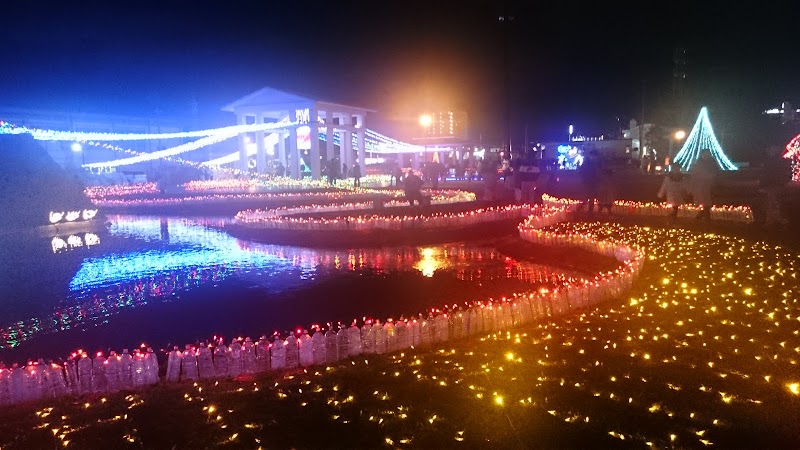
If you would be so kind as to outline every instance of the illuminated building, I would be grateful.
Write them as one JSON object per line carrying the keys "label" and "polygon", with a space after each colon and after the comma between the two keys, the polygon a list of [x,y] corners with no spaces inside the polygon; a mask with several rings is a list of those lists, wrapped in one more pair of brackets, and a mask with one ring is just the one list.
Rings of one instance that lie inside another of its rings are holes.
{"label": "illuminated building", "polygon": [[[170,168],[185,167],[211,172],[214,177],[270,177],[273,167],[280,164],[286,169],[286,175],[299,180],[309,173],[314,180],[322,177],[322,162],[338,158],[343,165],[351,168],[357,160],[363,171],[367,164],[378,164],[388,161],[383,155],[392,155],[403,165],[403,155],[413,155],[413,168],[419,168],[420,156],[431,155],[433,160],[453,162],[483,158],[484,147],[467,140],[467,116],[465,112],[451,111],[430,115],[428,135],[424,142],[414,143],[403,142],[366,128],[365,119],[369,109],[321,100],[293,93],[265,87],[225,106],[221,110],[235,114],[236,124],[215,128],[186,131],[160,129],[155,131],[126,128],[122,131],[104,121],[102,126],[69,123],[65,120],[54,122],[30,120],[28,115],[6,114],[0,109],[0,134],[31,134],[37,141],[46,141],[48,146],[60,148],[65,156],[55,159],[98,173],[118,172],[120,167],[130,167],[127,172],[141,175],[126,182],[146,182],[145,171],[152,170],[154,164],[168,163]],[[144,146],[142,141],[155,142],[157,150]],[[217,145],[226,152],[221,155],[210,148]],[[86,158],[86,148],[91,148],[91,161]],[[164,149],[166,140],[173,140],[173,144]],[[321,153],[321,142],[325,143],[325,153]]]}
{"label": "illuminated building", "polygon": [[556,162],[556,167],[569,170],[573,170],[580,166],[584,157],[592,150],[596,150],[599,156],[604,159],[614,159],[633,158],[631,151],[632,139],[606,139],[602,136],[598,137],[586,137],[578,135],[568,142],[560,141],[538,143],[533,149],[535,157]]}
{"label": "illuminated building", "polygon": [[[409,165],[415,169],[420,168],[420,162],[436,161],[447,165],[467,160],[474,164],[477,159],[483,159],[486,149],[480,142],[472,141],[469,136],[468,115],[465,111],[455,110],[446,110],[435,112],[425,113],[421,116],[426,118],[425,124],[421,124],[422,128],[413,139],[417,145],[422,147],[421,151],[415,151]],[[398,156],[401,165],[408,166],[404,160],[401,152]]]}
{"label": "illuminated building", "polygon": [[435,140],[442,139],[448,139],[463,140],[468,138],[468,116],[466,112],[462,111],[454,111],[453,110],[430,113],[431,119],[430,125],[424,128],[424,138]]}
{"label": "illuminated building", "polygon": [[[313,138],[324,132],[326,145],[324,161],[335,159],[334,133],[342,135],[343,152],[340,148],[340,162],[350,167],[357,161],[362,168],[366,167],[365,128],[366,113],[374,111],[365,108],[319,100],[307,96],[265,87],[222,107],[223,111],[234,113],[238,125],[287,122],[287,126],[268,135],[263,131],[255,132],[253,137],[248,143],[246,133],[238,134],[239,164],[240,170],[247,171],[249,167],[249,154],[256,153],[256,167],[259,173],[266,173],[267,155],[277,155],[278,160],[296,177],[301,173],[301,150],[308,150],[307,163],[313,179],[321,176],[320,138]],[[357,137],[357,160],[352,147],[352,135]],[[254,153],[247,148],[249,142],[254,142]]]}
{"label": "illuminated building", "polygon": [[641,128],[635,119],[631,119],[629,128],[623,131],[623,138],[630,140],[631,146],[631,156],[634,158],[643,158],[648,155],[648,148],[644,146],[644,152],[641,151],[643,143],[642,144],[641,134],[644,134],[646,140],[647,134],[653,129],[654,125],[652,124],[644,124]]}

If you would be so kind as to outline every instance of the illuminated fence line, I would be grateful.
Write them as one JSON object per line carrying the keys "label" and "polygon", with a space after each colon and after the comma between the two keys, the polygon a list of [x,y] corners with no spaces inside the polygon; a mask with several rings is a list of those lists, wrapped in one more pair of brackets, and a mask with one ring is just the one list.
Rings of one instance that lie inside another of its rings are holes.
{"label": "illuminated fence line", "polygon": [[[594,278],[569,281],[552,289],[544,288],[502,299],[432,310],[415,318],[380,321],[366,320],[361,327],[354,325],[324,331],[315,326],[312,331],[299,330],[285,338],[275,335],[270,339],[264,337],[254,342],[250,338],[236,339],[228,346],[220,340],[214,345],[186,346],[182,352],[177,346],[168,354],[165,381],[172,382],[219,378],[332,363],[363,354],[381,354],[413,347],[424,347],[470,336],[510,329],[543,318],[561,315],[616,297],[629,288],[641,269],[644,255],[640,249],[617,242],[597,240],[587,235],[563,234],[538,230],[566,219],[568,210],[547,210],[548,215],[532,216],[519,225],[521,238],[540,244],[578,246],[588,250],[616,258],[621,264],[615,271],[597,274]],[[101,353],[93,359],[83,352],[74,353],[64,365],[36,362],[20,368],[0,369],[0,404],[5,405],[46,398],[93,393],[104,393],[137,388],[158,383],[160,379],[158,362],[152,348],[130,355],[126,350],[120,355],[112,353],[107,360]]]}
{"label": "illuminated fence line", "polygon": [[[224,191],[239,192],[251,189],[278,190],[329,189],[331,186],[326,176],[320,179],[296,179],[288,177],[274,177],[259,179],[245,179],[201,180],[186,182],[182,186],[185,190],[194,192],[201,191]],[[365,187],[386,187],[390,185],[391,175],[366,175],[361,177],[361,185]],[[353,189],[351,179],[336,179],[334,187],[341,189]]]}
{"label": "illuminated fence line", "polygon": [[[100,207],[154,207],[196,205],[226,203],[241,201],[264,201],[277,200],[302,202],[319,200],[324,201],[352,201],[374,199],[378,194],[398,198],[404,195],[402,190],[375,190],[364,188],[351,189],[333,192],[299,192],[265,193],[213,194],[170,198],[132,199],[110,199],[98,198],[92,199],[93,204]],[[441,193],[454,192],[453,196],[460,196],[465,201],[474,200],[474,195],[468,192],[455,190],[445,191],[430,191],[435,195]]]}
{"label": "illuminated fence line", "polygon": [[313,192],[265,193],[214,194],[171,198],[137,199],[92,199],[95,205],[103,207],[158,206],[176,206],[194,204],[210,204],[234,201],[273,200],[300,201],[319,199],[336,200],[351,198],[367,197],[370,193],[358,191],[354,192],[341,191],[341,192]]}
{"label": "illuminated fence line", "polygon": [[[615,214],[625,215],[652,216],[669,216],[672,212],[672,206],[666,203],[640,202],[620,200],[614,202],[611,212]],[[753,214],[751,208],[747,206],[716,205],[711,207],[711,219],[716,220],[749,223],[753,222]],[[566,198],[559,198],[544,194],[542,198],[546,205],[555,206],[568,206],[574,209],[583,202]],[[681,205],[677,216],[683,218],[694,217],[702,210],[698,205]]]}
{"label": "illuminated fence line", "polygon": [[331,219],[319,218],[300,218],[288,216],[282,216],[254,215],[252,211],[239,212],[234,219],[234,224],[251,229],[312,230],[316,231],[369,230],[413,230],[450,228],[470,226],[484,223],[524,218],[534,211],[538,211],[537,206],[525,205],[514,205],[510,206],[485,208],[467,212],[453,213],[438,213],[427,216],[362,215],[339,217]]}
{"label": "illuminated fence line", "polygon": [[[301,191],[316,189],[332,189],[326,180],[299,180],[283,177],[277,177],[269,179],[192,181],[181,185],[187,192],[215,192],[219,195],[231,194],[236,195],[335,195],[357,195],[388,193],[395,195],[396,190],[388,191],[368,190],[369,187],[381,187],[389,185],[389,176],[381,175],[370,175],[362,179],[363,188],[353,188],[348,180],[337,180],[334,187],[343,191],[350,191],[338,193],[329,191],[322,193],[308,192],[304,193]],[[125,184],[102,186],[89,186],[84,189],[84,194],[96,204],[109,205],[119,205],[137,200],[115,199],[110,199],[106,197],[123,197],[135,195],[154,194],[160,194],[161,190],[155,182]],[[161,199],[157,198],[145,199],[138,199],[140,203],[147,204],[151,202],[165,201],[169,204],[181,204],[181,197]],[[279,191],[274,193],[266,192],[243,192],[249,190]],[[190,201],[205,197],[183,197],[183,199]],[[219,197],[208,196],[213,200]],[[110,200],[113,202],[104,203]]]}
{"label": "illuminated fence line", "polygon": [[100,199],[106,197],[113,196],[118,197],[134,195],[149,194],[159,193],[160,190],[155,182],[145,182],[147,183],[126,184],[120,185],[98,186],[89,186],[84,189],[84,194],[91,199]]}
{"label": "illuminated fence line", "polygon": [[[364,211],[374,209],[374,202],[369,202],[307,205],[294,207],[284,207],[262,210],[249,210],[238,213],[235,217],[246,223],[257,223],[261,221],[270,221],[289,216],[316,213]],[[468,192],[453,190],[451,191],[428,191],[432,205],[440,205],[476,201],[476,194]],[[404,207],[410,205],[407,200],[391,200],[385,201],[380,200],[383,208]],[[402,195],[395,195],[396,198]]]}
{"label": "illuminated fence line", "polygon": [[[361,211],[373,208],[373,202],[364,202],[360,203],[355,203],[331,205],[315,205],[306,207],[282,208],[277,210],[267,211],[267,214],[273,213],[277,216],[287,216],[299,214],[307,214],[313,211],[314,213],[331,212]],[[475,201],[475,194],[467,195],[446,195],[432,196],[431,205],[441,205]],[[381,203],[383,208],[404,207],[409,206],[409,202],[401,200],[392,200]]]}
{"label": "illuminated fence line", "polygon": [[287,177],[276,177],[268,179],[234,179],[212,180],[196,180],[185,183],[181,186],[188,192],[207,191],[242,191],[250,189],[322,189],[331,187],[324,180],[320,179],[316,180],[306,179],[299,180]]}
{"label": "illuminated fence line", "polygon": [[[300,200],[315,198],[316,194],[312,193],[295,194],[297,193],[259,193],[255,194],[215,194],[196,196],[169,198],[139,199],[93,199],[92,201],[96,206],[103,207],[138,207],[199,205],[224,203],[240,201],[273,200],[281,199],[302,201]],[[319,193],[319,197],[325,197],[333,193]]]}

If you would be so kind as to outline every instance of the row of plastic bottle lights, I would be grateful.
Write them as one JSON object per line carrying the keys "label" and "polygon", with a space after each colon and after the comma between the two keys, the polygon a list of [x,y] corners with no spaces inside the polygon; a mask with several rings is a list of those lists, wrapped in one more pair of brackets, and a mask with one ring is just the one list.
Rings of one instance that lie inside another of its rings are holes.
{"label": "row of plastic bottle lights", "polygon": [[[641,268],[644,254],[640,251],[617,243],[597,241],[586,236],[564,236],[535,229],[559,221],[563,213],[545,216],[532,216],[522,225],[520,235],[523,239],[554,245],[577,245],[618,259],[624,265],[617,272],[592,281],[583,281],[557,289],[517,296],[508,302],[475,305],[467,309],[408,321],[367,323],[361,328],[356,326],[311,334],[307,331],[283,339],[276,337],[271,341],[263,337],[254,343],[250,338],[233,341],[229,347],[220,342],[213,346],[186,346],[183,352],[176,346],[168,355],[165,379],[170,382],[225,377],[330,363],[361,354],[383,353],[447,341],[481,333],[500,331],[544,317],[565,314],[576,308],[584,308],[610,298],[617,297],[631,285]],[[100,354],[90,359],[86,353],[75,354],[63,365],[38,361],[24,367],[0,368],[0,406],[45,398],[92,393],[102,393],[139,388],[159,382],[159,362],[152,348],[130,352],[126,349],[119,355],[112,351],[107,359]]]}
{"label": "row of plastic bottle lights", "polygon": [[337,330],[318,331],[311,334],[305,329],[298,337],[291,335],[284,339],[276,338],[271,341],[264,337],[255,342],[249,338],[233,341],[229,347],[220,342],[215,346],[203,346],[196,348],[188,344],[182,352],[177,346],[168,355],[166,381],[173,382],[226,377],[331,363],[363,354],[381,354],[416,347],[425,346],[486,332],[493,332],[514,327],[544,317],[565,314],[576,308],[582,308],[620,294],[633,281],[631,274],[603,284],[590,284],[568,291],[519,297],[510,302],[488,306],[474,306],[466,310],[406,321],[368,323],[361,327],[354,326]]}
{"label": "row of plastic bottle lights", "polygon": [[312,220],[278,216],[261,218],[256,221],[237,220],[237,224],[250,228],[309,230],[360,230],[391,229],[395,230],[408,229],[422,229],[458,227],[503,220],[520,219],[530,214],[533,208],[529,205],[523,205],[518,207],[467,212],[469,213],[423,217],[399,217],[387,216],[357,217],[350,220]]}
{"label": "row of plastic bottle lights", "polygon": [[7,405],[45,398],[54,398],[66,395],[78,395],[90,393],[102,393],[133,389],[157,383],[159,379],[159,365],[156,355],[150,347],[145,350],[136,350],[131,355],[126,348],[119,356],[113,350],[107,359],[100,352],[95,358],[91,358],[85,353],[80,355],[74,354],[65,364],[45,363],[41,360],[30,363],[23,367],[15,366],[0,369],[0,405]]}
{"label": "row of plastic bottle lights", "polygon": [[[624,201],[616,202],[612,207],[612,212],[616,214],[631,215],[666,216],[672,213],[672,209],[671,205],[660,203],[642,203]],[[753,216],[751,208],[744,206],[733,207],[731,206],[712,206],[710,213],[711,219],[749,223],[753,221]],[[544,204],[553,207],[569,205],[574,210],[581,202],[570,199],[547,196],[543,196]],[[695,215],[700,211],[700,207],[695,205],[681,205],[678,212],[678,217],[690,217]]]}

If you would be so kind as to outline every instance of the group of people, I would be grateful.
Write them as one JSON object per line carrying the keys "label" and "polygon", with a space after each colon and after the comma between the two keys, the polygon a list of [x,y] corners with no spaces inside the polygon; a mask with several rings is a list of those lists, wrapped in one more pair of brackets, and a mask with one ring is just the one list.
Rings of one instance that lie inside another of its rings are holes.
{"label": "group of people", "polygon": [[428,181],[430,181],[433,189],[438,189],[439,178],[444,174],[444,165],[437,161],[433,161],[424,164],[423,169],[423,173]]}
{"label": "group of people", "polygon": [[362,187],[360,182],[362,177],[361,168],[357,162],[353,164],[352,168],[348,169],[347,165],[343,162],[340,167],[338,158],[334,158],[327,161],[323,169],[323,174],[327,177],[328,181],[331,186],[335,185],[337,179],[345,179],[349,177],[353,178],[353,187]]}
{"label": "group of people", "polygon": [[714,180],[719,169],[710,152],[704,149],[697,161],[690,167],[690,171],[686,173],[681,172],[681,166],[677,163],[673,163],[669,166],[669,170],[662,183],[658,193],[658,197],[665,200],[673,208],[669,216],[673,220],[677,217],[679,208],[691,198],[692,202],[700,207],[696,219],[711,219],[710,213],[712,204],[711,191]]}
{"label": "group of people", "polygon": [[405,198],[409,201],[410,206],[415,206],[415,203],[421,207],[423,202],[423,197],[421,192],[421,188],[424,183],[421,177],[415,174],[413,170],[407,173],[402,179]]}
{"label": "group of people", "polygon": [[398,165],[392,169],[390,181],[396,186],[402,185],[404,193],[405,199],[409,202],[410,206],[422,206],[423,202],[423,197],[421,189],[425,182],[423,179],[412,170],[405,171]]}
{"label": "group of people", "polygon": [[610,213],[614,202],[616,200],[617,192],[613,169],[604,166],[598,154],[597,150],[593,149],[585,156],[581,165],[578,170],[582,181],[585,194],[586,201],[579,206],[579,210],[585,210],[588,204],[588,213],[594,213],[595,201],[598,206],[598,212],[605,210]]}
{"label": "group of people", "polygon": [[409,175],[413,175],[417,178],[424,182],[426,181],[430,183],[433,189],[437,189],[438,187],[440,178],[444,172],[444,165],[436,161],[432,161],[424,164],[421,172],[424,178],[418,176],[412,171],[405,172],[399,164],[395,163],[390,170],[390,185],[400,186]]}
{"label": "group of people", "polygon": [[[720,170],[709,149],[702,149],[698,158],[685,172],[680,164],[674,163],[668,166],[657,196],[671,206],[670,221],[676,220],[681,205],[692,203],[700,207],[695,219],[708,221],[711,217],[712,199],[712,187]],[[780,198],[783,188],[791,178],[791,169],[777,147],[772,147],[767,150],[767,156],[761,177],[758,182],[758,191],[761,195],[761,202],[756,202],[754,210],[761,206],[763,216],[762,224],[766,227],[787,225],[787,221],[782,215]],[[604,166],[596,151],[592,150],[585,158],[579,170],[584,192],[584,202],[579,206],[579,210],[585,210],[588,205],[588,212],[592,214],[596,201],[599,213],[607,209],[609,213],[617,196],[617,186],[614,170]]]}
{"label": "group of people", "polygon": [[[676,218],[680,207],[690,201],[699,206],[700,210],[697,215],[696,219],[709,219],[712,205],[711,190],[718,168],[710,152],[706,150],[701,153],[698,160],[687,173],[682,172],[680,164],[674,163],[670,166],[657,194],[658,198],[666,201],[673,208],[669,216],[672,221]],[[587,205],[589,214],[593,213],[596,201],[600,214],[605,210],[610,213],[617,196],[617,189],[614,170],[604,166],[596,150],[592,150],[585,158],[579,170],[580,175],[583,183],[586,201],[579,206],[579,210],[585,210]]]}
{"label": "group of people", "polygon": [[542,196],[549,188],[552,181],[551,173],[548,169],[546,162],[541,159],[533,157],[528,157],[518,154],[509,161],[508,164],[504,164],[503,173],[506,188],[508,192],[513,192],[513,196],[516,203],[529,203],[538,204],[542,203]]}

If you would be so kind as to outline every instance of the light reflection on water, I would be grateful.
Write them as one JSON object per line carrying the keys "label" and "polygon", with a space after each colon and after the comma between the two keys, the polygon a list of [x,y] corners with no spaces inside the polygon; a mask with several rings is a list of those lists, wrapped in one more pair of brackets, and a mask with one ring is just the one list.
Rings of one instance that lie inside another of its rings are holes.
{"label": "light reflection on water", "polygon": [[[108,218],[111,223],[109,232],[88,252],[52,312],[22,319],[0,316],[0,338],[4,347],[13,348],[41,333],[51,333],[102,324],[115,314],[156,301],[166,301],[186,290],[218,287],[225,279],[235,279],[257,289],[278,293],[307,286],[311,282],[346,271],[384,272],[416,270],[428,278],[440,271],[450,271],[458,279],[476,282],[505,278],[536,282],[548,282],[565,276],[565,272],[542,265],[517,261],[500,254],[494,247],[462,243],[452,243],[421,248],[411,246],[345,250],[314,249],[257,243],[238,240],[215,228],[225,223],[227,219],[189,219],[115,215]],[[219,291],[220,300],[225,298],[224,284]]]}
{"label": "light reflection on water", "polygon": [[308,265],[295,264],[285,259],[274,256],[268,252],[253,252],[241,247],[238,240],[223,232],[198,225],[186,219],[111,216],[109,233],[113,236],[160,244],[155,248],[142,251],[133,251],[122,253],[108,253],[96,258],[87,258],[70,284],[70,291],[84,291],[134,280],[138,280],[173,271],[182,271],[212,267],[225,277],[230,270],[252,268],[267,268],[274,272],[300,268],[301,279],[312,278],[315,268]]}

